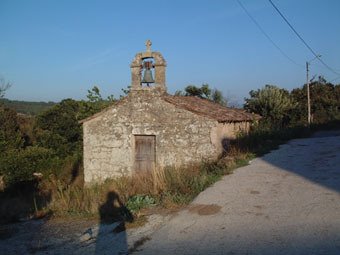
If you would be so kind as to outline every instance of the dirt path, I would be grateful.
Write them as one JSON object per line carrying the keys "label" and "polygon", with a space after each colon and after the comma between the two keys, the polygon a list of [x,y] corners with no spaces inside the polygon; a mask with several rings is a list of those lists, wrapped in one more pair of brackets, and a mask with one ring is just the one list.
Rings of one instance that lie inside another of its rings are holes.
{"label": "dirt path", "polygon": [[322,137],[294,140],[261,158],[254,159],[250,165],[236,170],[234,174],[226,176],[220,181],[200,194],[190,206],[175,215],[166,216],[152,215],[148,222],[143,228],[120,231],[118,224],[102,225],[95,222],[58,222],[32,221],[5,226],[0,226],[0,254],[126,254],[129,250],[136,254],[309,254],[340,254],[340,136],[327,137],[323,132]]}
{"label": "dirt path", "polygon": [[200,194],[191,205],[153,234],[150,241],[140,248],[139,254],[286,254],[340,254],[340,136],[294,140],[261,158],[256,159],[248,166],[236,170],[233,175],[227,176],[210,188]]}

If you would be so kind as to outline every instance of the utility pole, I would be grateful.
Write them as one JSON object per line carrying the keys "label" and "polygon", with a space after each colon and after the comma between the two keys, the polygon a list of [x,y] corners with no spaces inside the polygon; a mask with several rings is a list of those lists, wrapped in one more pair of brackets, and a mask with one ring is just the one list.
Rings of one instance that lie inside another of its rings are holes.
{"label": "utility pole", "polygon": [[306,74],[307,84],[306,82],[307,88],[307,99],[308,115],[308,124],[310,127],[311,121],[311,109],[310,92],[310,88],[309,71],[309,66],[311,62],[317,58],[320,59],[321,55],[318,55],[309,61],[306,61]]}
{"label": "utility pole", "polygon": [[309,63],[307,60],[306,65],[306,71],[307,87],[307,99],[308,115],[308,124],[310,127],[311,121],[311,113],[310,96],[310,92],[309,75]]}

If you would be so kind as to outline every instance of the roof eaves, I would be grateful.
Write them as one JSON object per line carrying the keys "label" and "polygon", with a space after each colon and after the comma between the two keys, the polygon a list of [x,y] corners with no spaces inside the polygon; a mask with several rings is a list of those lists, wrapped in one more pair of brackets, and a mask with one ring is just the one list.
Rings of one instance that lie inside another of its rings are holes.
{"label": "roof eaves", "polygon": [[105,113],[115,107],[125,102],[125,101],[126,96],[125,98],[119,100],[115,102],[111,105],[105,108],[99,112],[92,115],[86,118],[79,121],[77,122],[80,124],[82,124],[96,118],[97,117]]}

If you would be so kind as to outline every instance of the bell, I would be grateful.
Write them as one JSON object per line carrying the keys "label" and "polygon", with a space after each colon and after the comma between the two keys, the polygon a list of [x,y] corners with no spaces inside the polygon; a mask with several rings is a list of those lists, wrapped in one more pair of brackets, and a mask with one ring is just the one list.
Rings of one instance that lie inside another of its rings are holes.
{"label": "bell", "polygon": [[142,83],[148,83],[146,84],[153,83],[155,82],[152,76],[152,71],[149,69],[145,69],[142,81]]}

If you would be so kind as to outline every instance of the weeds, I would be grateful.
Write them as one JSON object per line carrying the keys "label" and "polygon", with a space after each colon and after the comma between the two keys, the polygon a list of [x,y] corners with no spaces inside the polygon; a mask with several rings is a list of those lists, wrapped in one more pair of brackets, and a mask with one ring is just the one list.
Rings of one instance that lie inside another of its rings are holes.
{"label": "weeds", "polygon": [[138,195],[140,194],[133,196],[130,198],[128,200],[126,204],[127,209],[132,213],[135,214],[142,209],[148,207],[152,206],[156,204],[156,200],[152,197],[148,195]]}
{"label": "weeds", "polygon": [[[248,164],[250,159],[268,152],[289,139],[308,136],[311,130],[307,128],[297,128],[273,131],[258,127],[247,135],[240,135],[236,140],[232,142],[227,153],[227,156],[215,161],[206,161],[177,168],[173,167],[160,168],[155,171],[129,176],[124,176],[114,179],[109,179],[100,185],[84,186],[83,181],[82,171],[75,173],[75,169],[80,169],[78,164],[79,160],[77,157],[71,158],[65,166],[64,172],[58,176],[52,175],[47,179],[40,182],[32,198],[26,199],[25,202],[32,201],[32,212],[38,217],[52,214],[58,217],[99,217],[99,208],[104,204],[108,193],[113,192],[118,196],[121,204],[134,214],[137,221],[142,216],[141,211],[148,207],[159,206],[166,208],[175,208],[189,203],[202,191],[222,178],[223,175],[232,173],[233,169]],[[10,211],[4,206],[13,203],[13,199],[0,205],[0,214]],[[13,213],[20,210],[13,207]],[[23,204],[19,202],[14,204]]]}
{"label": "weeds", "polygon": [[311,130],[307,127],[301,126],[275,130],[264,126],[259,125],[253,127],[252,131],[248,134],[240,134],[238,138],[231,143],[233,147],[237,148],[239,153],[246,152],[254,154],[256,156],[261,156],[269,152],[274,149],[278,148],[279,145],[291,139],[307,137],[311,136]]}
{"label": "weeds", "polygon": [[188,203],[202,191],[220,179],[223,175],[232,173],[233,169],[248,162],[253,155],[239,152],[234,150],[235,155],[215,161],[205,161],[198,164],[193,164],[180,168],[170,167],[159,169],[155,171],[131,176],[124,176],[114,179],[109,179],[100,185],[96,184],[91,186],[71,185],[52,177],[40,184],[43,190],[49,189],[52,195],[51,202],[43,209],[47,212],[53,212],[54,216],[67,217],[98,217],[98,208],[105,203],[106,196],[109,192],[113,192],[117,194],[122,204],[125,204],[126,208],[136,216],[140,216],[139,213],[142,209],[157,205],[167,208],[174,208]]}

